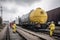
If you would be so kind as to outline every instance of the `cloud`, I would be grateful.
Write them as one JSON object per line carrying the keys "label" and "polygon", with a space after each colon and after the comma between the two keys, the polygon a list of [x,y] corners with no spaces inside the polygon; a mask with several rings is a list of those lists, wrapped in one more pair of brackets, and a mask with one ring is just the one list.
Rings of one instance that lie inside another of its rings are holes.
{"label": "cloud", "polygon": [[[37,9],[35,8],[40,7],[45,10],[47,10],[45,11],[51,10],[55,8],[60,7],[60,0],[55,1],[57,0],[0,0],[1,5],[2,4],[5,16],[4,15],[5,18],[4,19],[8,17],[6,15],[6,14],[10,16],[12,15],[12,18],[10,19],[14,19],[15,17],[24,15],[25,14],[30,13],[28,12],[32,10],[33,9]],[[8,18],[9,20],[10,18],[9,16]],[[7,20],[7,19],[6,19],[6,20]]]}
{"label": "cloud", "polygon": [[57,0],[42,0],[41,2],[37,2],[32,4],[31,7],[31,8],[36,9],[34,8],[40,7],[46,11],[48,11],[54,9],[58,7],[60,7],[60,0],[55,1]]}
{"label": "cloud", "polygon": [[14,14],[18,11],[14,8],[9,9],[5,7],[4,7],[3,10],[7,15],[7,13]]}
{"label": "cloud", "polygon": [[2,4],[2,8],[3,12],[7,14],[8,13],[13,14],[17,12],[17,9],[16,4],[12,3],[7,2],[9,3],[4,3]]}
{"label": "cloud", "polygon": [[4,2],[2,3],[7,2],[14,2],[19,5],[23,5],[21,6],[26,5],[30,5],[34,3],[34,2],[38,2],[42,0],[0,0],[0,2]]}
{"label": "cloud", "polygon": [[6,13],[8,14],[4,13],[6,14],[3,13],[3,18],[2,16],[3,20],[7,20],[12,21],[15,19],[15,16],[12,16],[15,14]]}
{"label": "cloud", "polygon": [[0,0],[2,2],[12,2],[16,1],[14,2],[25,3],[32,3],[37,1],[41,1],[39,0]]}
{"label": "cloud", "polygon": [[39,0],[15,0],[16,3],[22,5],[30,5],[34,3],[35,2],[41,1]]}

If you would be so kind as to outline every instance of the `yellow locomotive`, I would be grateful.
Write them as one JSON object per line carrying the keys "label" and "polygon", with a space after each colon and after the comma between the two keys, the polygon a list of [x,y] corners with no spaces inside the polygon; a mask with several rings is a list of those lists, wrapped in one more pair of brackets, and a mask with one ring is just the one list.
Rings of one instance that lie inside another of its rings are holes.
{"label": "yellow locomotive", "polygon": [[44,10],[40,8],[36,8],[36,9],[31,11],[31,12],[27,14],[22,16],[21,19],[21,25],[23,25],[27,27],[28,25],[28,28],[40,28],[38,29],[43,28],[47,28],[47,26],[45,26],[48,19],[48,15],[47,14]]}

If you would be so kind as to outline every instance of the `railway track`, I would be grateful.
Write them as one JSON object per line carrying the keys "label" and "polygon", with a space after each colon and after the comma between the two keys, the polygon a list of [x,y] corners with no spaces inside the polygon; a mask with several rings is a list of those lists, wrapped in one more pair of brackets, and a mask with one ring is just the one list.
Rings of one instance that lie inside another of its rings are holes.
{"label": "railway track", "polygon": [[4,40],[10,40],[9,29],[9,25],[5,26],[7,27],[5,33],[4,32],[5,35],[3,39]]}
{"label": "railway track", "polygon": [[57,39],[55,40],[60,40],[60,27],[57,26],[53,35],[53,38]]}
{"label": "railway track", "polygon": [[5,37],[3,40],[10,40],[9,30],[8,26],[7,29]]}
{"label": "railway track", "polygon": [[0,33],[0,40],[8,40],[6,39],[7,37],[7,33],[8,27],[7,26],[9,25],[6,25]]}
{"label": "railway track", "polygon": [[20,27],[17,27],[17,32],[15,33],[13,33],[12,28],[8,27],[7,28],[6,35],[4,39],[2,40],[60,40],[60,39],[58,39],[60,36],[58,35],[57,37],[57,34],[54,34],[53,37],[50,37],[48,32],[33,32]]}
{"label": "railway track", "polygon": [[[56,28],[52,37],[53,38],[57,40],[60,40],[60,27],[56,27]],[[49,30],[48,29],[44,30],[42,32],[42,30],[39,32],[35,32],[39,34],[41,33],[49,36]]]}
{"label": "railway track", "polygon": [[[17,29],[17,32],[21,34],[26,40],[42,40],[34,35],[32,35],[26,32],[19,29]],[[18,32],[18,30],[19,30],[19,31]]]}
{"label": "railway track", "polygon": [[[56,34],[55,34],[50,38],[54,38],[56,40],[60,40],[60,35]],[[35,32],[38,34],[44,34],[49,36],[49,33],[45,32]]]}
{"label": "railway track", "polygon": [[38,34],[34,32],[30,31],[27,30],[20,27],[17,27],[17,32],[18,32],[28,40],[54,40],[54,39],[50,37],[43,34]]}
{"label": "railway track", "polygon": [[13,32],[12,28],[9,28],[10,36],[10,40],[26,40],[24,37],[17,32],[13,33]]}

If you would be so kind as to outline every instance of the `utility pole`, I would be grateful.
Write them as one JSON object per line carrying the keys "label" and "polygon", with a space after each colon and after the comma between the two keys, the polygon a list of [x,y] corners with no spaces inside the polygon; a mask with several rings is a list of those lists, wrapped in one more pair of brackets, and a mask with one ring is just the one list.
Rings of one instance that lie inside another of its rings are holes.
{"label": "utility pole", "polygon": [[2,20],[3,22],[2,15],[2,11],[3,13],[2,6],[0,6],[0,15],[1,13],[0,18],[0,24],[2,27]]}
{"label": "utility pole", "polygon": [[0,15],[1,13],[0,17],[1,15],[1,19],[0,22],[2,26],[3,21],[3,17],[2,16],[3,12],[2,1],[2,0],[0,2]]}
{"label": "utility pole", "polygon": [[2,15],[3,9],[2,8],[4,7],[0,6],[0,10],[1,16],[2,19]]}

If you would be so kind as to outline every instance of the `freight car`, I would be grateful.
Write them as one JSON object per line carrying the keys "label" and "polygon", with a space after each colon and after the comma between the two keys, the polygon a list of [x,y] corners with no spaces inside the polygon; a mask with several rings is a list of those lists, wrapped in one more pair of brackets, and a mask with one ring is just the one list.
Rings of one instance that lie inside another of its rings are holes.
{"label": "freight car", "polygon": [[49,22],[54,21],[56,26],[60,26],[60,7],[47,11],[47,15],[49,16],[48,19]]}
{"label": "freight car", "polygon": [[29,28],[34,29],[43,29],[47,28],[46,24],[48,19],[48,15],[47,14],[44,10],[40,8],[36,8],[36,9],[31,11],[27,14],[22,16],[20,22],[21,20],[20,24]]}

